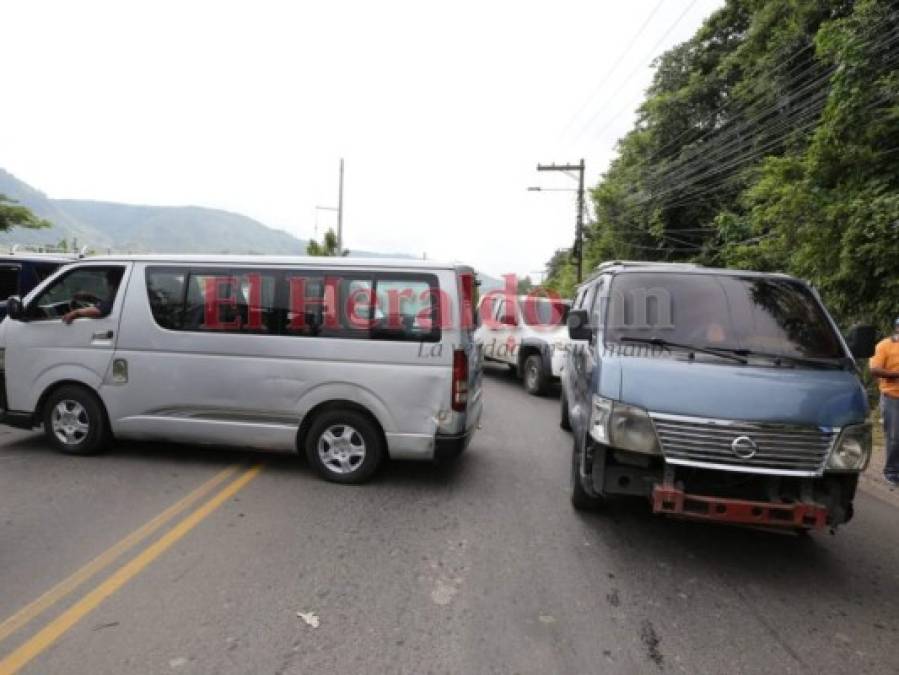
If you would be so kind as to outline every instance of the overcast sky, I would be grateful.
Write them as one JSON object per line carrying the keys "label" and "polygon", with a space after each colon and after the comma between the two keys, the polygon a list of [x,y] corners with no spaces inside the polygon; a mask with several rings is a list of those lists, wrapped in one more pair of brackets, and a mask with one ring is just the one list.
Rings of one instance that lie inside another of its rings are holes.
{"label": "overcast sky", "polygon": [[572,244],[574,215],[573,192],[526,192],[527,186],[573,187],[575,182],[562,175],[536,174],[536,163],[587,161],[588,183],[595,183],[614,155],[615,140],[631,127],[635,107],[651,77],[650,58],[689,37],[722,0],[649,0],[569,2],[389,2],[160,2],[51,2],[6,0],[2,10],[0,136],[0,166],[51,196],[165,205],[192,204],[233,210],[305,238],[335,222],[334,214],[314,209],[336,204],[338,159],[346,158],[345,243],[348,247],[468,262],[493,275],[539,271],[556,248]]}

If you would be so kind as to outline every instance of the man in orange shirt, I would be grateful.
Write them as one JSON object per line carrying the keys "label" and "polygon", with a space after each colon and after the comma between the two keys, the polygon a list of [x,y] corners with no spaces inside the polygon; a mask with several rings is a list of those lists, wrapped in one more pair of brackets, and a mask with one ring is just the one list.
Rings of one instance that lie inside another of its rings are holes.
{"label": "man in orange shirt", "polygon": [[886,463],[884,469],[884,478],[893,485],[899,487],[899,317],[894,324],[894,332],[892,336],[877,343],[874,356],[870,360],[870,373],[879,379],[880,396],[880,409],[883,421],[886,449]]}

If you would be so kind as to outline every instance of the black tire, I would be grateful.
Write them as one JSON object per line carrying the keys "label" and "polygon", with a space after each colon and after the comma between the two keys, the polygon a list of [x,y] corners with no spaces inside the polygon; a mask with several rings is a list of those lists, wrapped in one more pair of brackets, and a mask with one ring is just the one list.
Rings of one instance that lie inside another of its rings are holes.
{"label": "black tire", "polygon": [[43,422],[45,434],[50,444],[63,453],[82,456],[96,454],[103,451],[109,443],[110,433],[105,411],[98,397],[88,388],[75,385],[65,385],[50,394],[43,406]]}
{"label": "black tire", "polygon": [[[310,427],[305,439],[305,451],[308,461],[325,480],[345,484],[361,484],[370,479],[383,460],[384,450],[379,430],[367,416],[354,410],[332,409],[319,414]],[[330,432],[330,441],[325,433]]]}
{"label": "black tire", "polygon": [[531,354],[525,359],[523,367],[523,373],[524,387],[529,394],[537,396],[541,396],[545,394],[547,389],[547,377],[543,365],[543,361],[540,355],[536,354]]}
{"label": "black tire", "polygon": [[565,392],[564,387],[562,387],[560,395],[560,421],[559,425],[561,429],[569,432],[572,430],[570,420],[567,398]]}
{"label": "black tire", "polygon": [[583,511],[594,511],[600,508],[604,502],[603,498],[593,496],[586,492],[582,484],[579,472],[579,454],[576,439],[572,450],[571,473],[571,503],[576,510]]}

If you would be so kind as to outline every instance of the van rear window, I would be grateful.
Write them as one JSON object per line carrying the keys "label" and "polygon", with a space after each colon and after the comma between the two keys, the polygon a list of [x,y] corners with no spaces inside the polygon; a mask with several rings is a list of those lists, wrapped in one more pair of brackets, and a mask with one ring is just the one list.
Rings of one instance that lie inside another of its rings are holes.
{"label": "van rear window", "polygon": [[387,340],[392,341],[440,341],[441,301],[437,277],[431,274],[248,268],[221,268],[151,267],[146,270],[146,284],[151,312],[158,325],[171,330]]}

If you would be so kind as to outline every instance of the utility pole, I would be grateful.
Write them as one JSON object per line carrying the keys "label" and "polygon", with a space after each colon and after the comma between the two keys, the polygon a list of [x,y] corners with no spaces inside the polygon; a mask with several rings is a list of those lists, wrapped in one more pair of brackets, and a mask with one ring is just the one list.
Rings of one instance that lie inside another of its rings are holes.
{"label": "utility pole", "polygon": [[339,189],[337,213],[338,225],[337,237],[338,247],[338,255],[343,255],[343,237],[342,233],[343,221],[343,204],[344,182],[344,159],[341,158],[339,167]]}
{"label": "utility pole", "polygon": [[577,283],[582,282],[583,252],[583,218],[585,197],[584,191],[585,162],[582,158],[578,164],[566,164],[558,165],[554,163],[549,165],[537,164],[537,171],[558,171],[565,172],[578,171],[577,206],[575,240],[572,252],[576,265]]}

